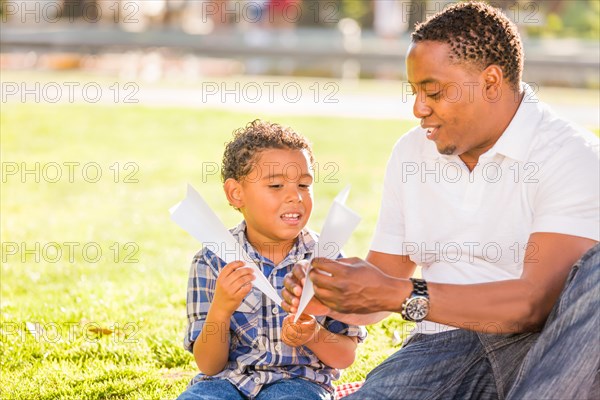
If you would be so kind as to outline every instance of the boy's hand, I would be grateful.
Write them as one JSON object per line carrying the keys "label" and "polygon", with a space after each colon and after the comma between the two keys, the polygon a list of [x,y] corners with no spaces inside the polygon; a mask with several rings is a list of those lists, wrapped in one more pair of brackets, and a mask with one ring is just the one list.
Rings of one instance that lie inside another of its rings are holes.
{"label": "boy's hand", "polygon": [[320,326],[312,315],[302,314],[301,315],[297,323],[294,323],[295,314],[290,314],[284,318],[282,328],[282,339],[284,343],[291,347],[297,347],[303,345],[311,340],[318,333]]}
{"label": "boy's hand", "polygon": [[[282,296],[283,300],[281,307],[288,313],[297,313],[300,298],[306,278],[306,271],[309,265],[309,262],[304,260],[295,264],[291,271],[287,273],[284,279],[284,287],[282,291]],[[303,311],[303,313],[314,315],[328,315],[332,310],[326,306],[313,296]]]}
{"label": "boy's hand", "polygon": [[220,310],[231,316],[239,306],[244,298],[252,290],[252,282],[255,278],[253,269],[245,266],[245,263],[241,261],[235,261],[226,265],[222,270],[216,280],[216,288],[213,303]]}

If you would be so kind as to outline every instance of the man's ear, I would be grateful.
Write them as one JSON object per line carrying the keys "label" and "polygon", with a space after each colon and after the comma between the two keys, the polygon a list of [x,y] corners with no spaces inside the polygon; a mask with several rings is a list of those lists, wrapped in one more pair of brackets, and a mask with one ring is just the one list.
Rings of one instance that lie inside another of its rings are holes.
{"label": "man's ear", "polygon": [[224,190],[229,203],[231,205],[236,208],[240,209],[244,205],[243,196],[243,188],[241,184],[236,180],[232,178],[228,178],[224,183]]}
{"label": "man's ear", "polygon": [[485,69],[482,73],[483,75],[485,88],[484,90],[484,94],[486,98],[493,102],[499,100],[502,95],[502,86],[504,78],[502,68],[494,64],[492,64]]}

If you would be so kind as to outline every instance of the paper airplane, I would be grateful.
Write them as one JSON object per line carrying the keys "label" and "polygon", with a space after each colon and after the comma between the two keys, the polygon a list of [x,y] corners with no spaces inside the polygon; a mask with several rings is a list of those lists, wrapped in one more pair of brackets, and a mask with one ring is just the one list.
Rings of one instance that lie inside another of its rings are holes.
{"label": "paper airplane", "polygon": [[252,284],[279,305],[282,300],[275,289],[262,272],[223,224],[196,190],[188,184],[186,198],[176,205],[170,208],[171,219],[192,236],[209,248],[220,258],[227,263],[239,260],[243,261],[254,270],[255,279]]}
{"label": "paper airplane", "polygon": [[[318,241],[316,246],[315,257],[321,257],[335,259],[348,240],[360,221],[361,217],[345,205],[351,186],[347,186],[336,196],[327,216]],[[310,265],[306,272],[307,276],[294,321],[296,323],[314,294],[314,288],[312,282],[308,277],[308,273],[310,270]]]}

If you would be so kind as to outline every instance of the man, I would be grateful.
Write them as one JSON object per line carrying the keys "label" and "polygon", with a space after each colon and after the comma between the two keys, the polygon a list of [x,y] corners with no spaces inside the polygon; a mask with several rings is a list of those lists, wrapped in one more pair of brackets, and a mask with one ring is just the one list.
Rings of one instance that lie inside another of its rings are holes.
{"label": "man", "polygon": [[[517,29],[500,11],[482,3],[460,3],[450,7],[416,27],[407,56],[407,78],[415,94],[414,114],[422,124],[404,135],[394,147],[385,176],[380,215],[368,259],[314,260],[310,277],[315,287],[315,297],[304,312],[328,315],[348,323],[372,324],[397,311],[408,321],[418,322],[417,328],[404,347],[371,372],[360,391],[347,399],[492,399],[597,398],[597,373],[600,359],[598,326],[600,258],[599,173],[598,139],[560,119],[537,100],[531,88],[521,83],[523,52]],[[295,313],[305,272],[298,265],[285,279],[284,309]],[[409,279],[420,264],[424,280]]]}

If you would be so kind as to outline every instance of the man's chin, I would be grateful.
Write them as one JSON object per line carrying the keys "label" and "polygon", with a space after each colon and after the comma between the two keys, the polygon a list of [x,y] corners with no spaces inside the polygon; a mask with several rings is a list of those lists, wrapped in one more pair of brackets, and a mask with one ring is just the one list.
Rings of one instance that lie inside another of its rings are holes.
{"label": "man's chin", "polygon": [[435,144],[438,146],[436,146],[439,153],[443,155],[451,155],[456,154],[456,146],[452,145],[442,146],[443,145],[439,145]]}

